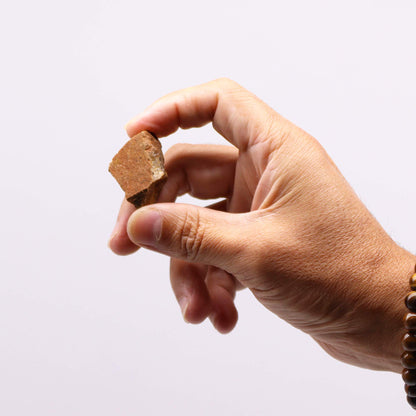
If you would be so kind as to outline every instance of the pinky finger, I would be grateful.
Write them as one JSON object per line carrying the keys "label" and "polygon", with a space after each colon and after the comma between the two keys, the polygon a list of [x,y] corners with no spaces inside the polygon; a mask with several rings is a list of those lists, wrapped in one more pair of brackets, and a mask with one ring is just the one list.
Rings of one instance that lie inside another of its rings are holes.
{"label": "pinky finger", "polygon": [[206,282],[211,300],[212,310],[210,317],[212,323],[219,332],[224,334],[230,332],[236,325],[238,318],[238,313],[234,303],[234,299],[236,290],[236,281],[234,277],[223,270],[210,266],[207,273]]}

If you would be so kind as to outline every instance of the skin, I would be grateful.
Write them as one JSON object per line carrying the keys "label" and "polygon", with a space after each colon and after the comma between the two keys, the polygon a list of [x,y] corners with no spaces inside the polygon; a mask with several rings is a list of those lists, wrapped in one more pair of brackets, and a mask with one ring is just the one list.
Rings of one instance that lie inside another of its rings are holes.
{"label": "skin", "polygon": [[[137,210],[127,202],[123,202],[109,245],[114,252],[120,255],[130,254],[143,247],[171,256],[170,272],[172,287],[186,321],[197,324],[208,317],[219,332],[226,333],[234,328],[238,316],[234,301],[236,290],[246,288],[252,291],[257,300],[272,312],[313,337],[324,350],[337,359],[360,367],[400,372],[401,338],[404,333],[402,319],[405,313],[404,299],[408,291],[408,281],[415,268],[416,258],[392,240],[359,199],[317,140],[281,116],[255,96],[233,81],[221,79],[170,94],[160,99],[125,126],[130,138],[142,130],[148,130],[160,137],[168,136],[179,128],[199,127],[211,122],[215,130],[231,144],[223,146],[203,145],[174,145],[165,155],[166,167],[169,177],[157,203]],[[207,208],[173,203],[176,197],[186,193],[202,199],[223,198],[222,202]]]}

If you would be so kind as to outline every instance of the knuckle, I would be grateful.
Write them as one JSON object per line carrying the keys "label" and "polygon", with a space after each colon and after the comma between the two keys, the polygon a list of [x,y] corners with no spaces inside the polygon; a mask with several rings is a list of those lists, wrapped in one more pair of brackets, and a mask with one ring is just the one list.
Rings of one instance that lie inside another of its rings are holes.
{"label": "knuckle", "polygon": [[181,228],[180,233],[180,252],[183,258],[189,261],[196,261],[198,258],[202,248],[204,239],[204,227],[201,221],[199,215],[198,210],[194,210],[187,213]]}
{"label": "knuckle", "polygon": [[182,143],[176,143],[167,150],[164,157],[165,157],[166,162],[167,160],[171,161],[176,160],[181,158],[181,156],[186,150],[189,146],[189,145]]}
{"label": "knuckle", "polygon": [[164,155],[165,168],[169,175],[170,175],[177,171],[183,169],[184,163],[190,151],[190,147],[192,147],[195,145],[191,145],[180,143],[174,145],[167,150]]}
{"label": "knuckle", "polygon": [[227,77],[222,77],[217,80],[219,84],[220,83],[228,85],[236,85],[236,82]]}
{"label": "knuckle", "polygon": [[229,78],[225,77],[222,77],[214,81],[222,90],[226,91],[239,90],[243,90],[243,88],[235,81]]}

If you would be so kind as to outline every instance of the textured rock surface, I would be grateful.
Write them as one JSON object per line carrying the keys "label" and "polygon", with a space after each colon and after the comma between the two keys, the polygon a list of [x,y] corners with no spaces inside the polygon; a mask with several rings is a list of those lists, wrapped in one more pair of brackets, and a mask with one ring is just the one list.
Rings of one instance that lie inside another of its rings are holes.
{"label": "textured rock surface", "polygon": [[164,167],[164,160],[160,142],[157,138],[147,131],[142,131],[127,142],[114,157],[109,167],[109,171],[115,178],[125,193],[127,200],[132,203],[138,208],[142,206],[156,202],[167,177]]}

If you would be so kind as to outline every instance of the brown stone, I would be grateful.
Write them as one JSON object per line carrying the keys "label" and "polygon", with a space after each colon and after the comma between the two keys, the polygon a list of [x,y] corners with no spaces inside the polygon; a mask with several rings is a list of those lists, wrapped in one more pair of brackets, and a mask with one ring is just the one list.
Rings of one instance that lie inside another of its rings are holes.
{"label": "brown stone", "polygon": [[126,199],[138,208],[156,202],[167,177],[164,167],[164,160],[160,141],[152,134],[146,131],[142,131],[129,140],[114,157],[109,167],[109,171],[115,178],[125,193]]}
{"label": "brown stone", "polygon": [[405,300],[405,303],[410,312],[416,313],[416,291],[411,291],[407,296]]}

